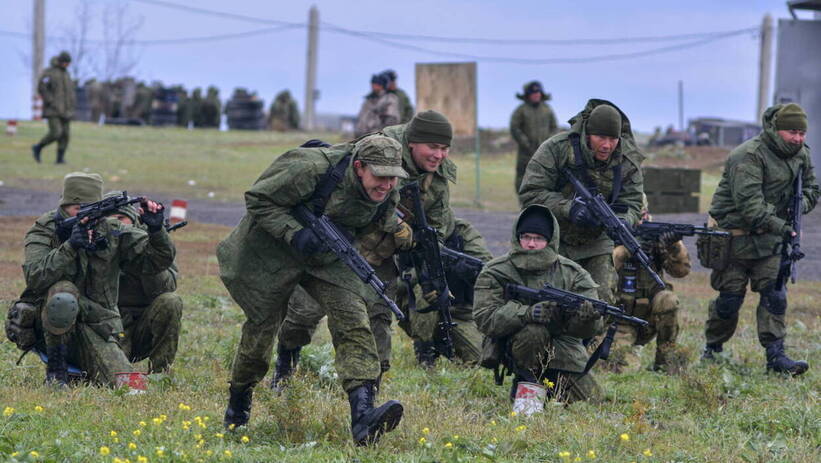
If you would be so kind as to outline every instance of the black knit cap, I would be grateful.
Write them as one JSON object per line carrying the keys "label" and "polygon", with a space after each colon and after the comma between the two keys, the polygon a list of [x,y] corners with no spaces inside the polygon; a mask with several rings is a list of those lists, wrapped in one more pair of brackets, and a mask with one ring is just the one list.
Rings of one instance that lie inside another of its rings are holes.
{"label": "black knit cap", "polygon": [[553,232],[553,220],[541,208],[535,207],[527,209],[519,220],[517,231],[517,236],[518,236],[524,233],[533,233],[543,236],[548,242],[552,238]]}
{"label": "black knit cap", "polygon": [[382,86],[382,87],[386,87],[388,83],[388,79],[386,75],[379,73],[381,74],[376,74],[372,75],[371,82],[373,84],[378,84]]}
{"label": "black knit cap", "polygon": [[408,125],[407,138],[409,142],[428,143],[437,143],[449,146],[451,145],[453,133],[451,124],[443,114],[433,110],[429,110],[416,114]]}

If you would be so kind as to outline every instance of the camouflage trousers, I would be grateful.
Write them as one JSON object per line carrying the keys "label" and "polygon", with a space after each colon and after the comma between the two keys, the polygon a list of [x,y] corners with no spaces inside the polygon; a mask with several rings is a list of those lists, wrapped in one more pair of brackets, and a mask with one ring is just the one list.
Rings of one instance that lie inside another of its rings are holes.
{"label": "camouflage trousers", "polygon": [[[317,301],[320,306],[327,309],[328,323],[335,352],[335,366],[343,388],[348,392],[370,381],[376,381],[380,371],[379,360],[363,294],[366,288],[342,262],[336,261],[314,272],[298,263],[280,269],[270,287],[266,289],[265,300],[252,307],[241,306],[248,317],[243,324],[240,342],[233,363],[231,385],[236,389],[253,386],[263,379],[269,368],[274,340],[287,313],[288,302],[297,285],[301,285],[308,295]],[[343,275],[350,284],[341,286],[321,278],[322,272]],[[233,282],[228,289],[233,293],[247,290],[238,282]]]}
{"label": "camouflage trousers", "polygon": [[68,146],[70,134],[70,119],[56,116],[48,118],[48,124],[49,130],[47,134],[38,143],[42,148],[53,142],[56,141],[58,150],[65,150]]}
{"label": "camouflage trousers", "polygon": [[[778,271],[780,256],[774,255],[757,259],[731,259],[727,268],[721,271],[713,270],[711,274],[711,287],[723,294],[730,294],[739,296],[743,299],[749,282],[753,292],[761,292],[774,284]],[[760,298],[756,311],[758,339],[762,346],[766,346],[774,342],[783,339],[786,335],[785,314],[772,314]],[[735,332],[738,322],[738,311],[723,318],[716,311],[716,300],[712,300],[709,305],[708,319],[705,326],[706,344],[722,344],[730,340]]]}
{"label": "camouflage trousers", "polygon": [[82,296],[74,284],[68,281],[60,281],[51,287],[43,307],[47,306],[51,298],[58,293],[68,293],[74,295],[79,302],[80,312],[78,319],[70,330],[64,334],[56,335],[44,330],[44,339],[46,347],[64,344],[68,347],[68,363],[77,367],[87,375],[87,379],[96,384],[112,386],[116,384],[116,373],[133,372],[133,368],[119,343],[121,339],[113,333],[109,333],[106,337],[101,334],[100,326],[92,326],[82,321],[83,308],[92,302]]}
{"label": "camouflage trousers", "polygon": [[[283,348],[290,350],[300,348],[310,343],[314,333],[321,320],[326,316],[326,310],[300,286],[297,286],[288,303],[288,312],[278,334],[278,341]],[[390,367],[392,327],[392,313],[382,300],[370,288],[366,288],[365,300],[367,307],[369,322],[374,338],[381,371],[387,371]],[[396,271],[393,261],[390,259],[375,268],[378,277],[388,285],[386,294],[395,301],[396,287]]]}
{"label": "camouflage trousers", "polygon": [[515,183],[514,185],[516,194],[518,194],[527,166],[535,151],[530,149],[530,147],[520,145],[518,148],[516,164]]}
{"label": "camouflage trousers", "polygon": [[582,266],[599,286],[597,289],[598,297],[601,300],[611,304],[615,303],[614,290],[617,280],[617,275],[613,261],[612,253],[610,253],[577,260],[576,263]]}
{"label": "camouflage trousers", "polygon": [[584,400],[598,401],[601,397],[601,390],[590,372],[582,375],[581,371],[575,372],[552,367],[556,365],[565,366],[570,359],[561,358],[554,347],[553,339],[546,326],[529,324],[508,339],[508,355],[513,364],[512,369],[517,376],[526,380],[540,383],[548,381],[553,383],[553,387],[549,387],[549,394],[558,401],[569,403]]}
{"label": "camouflage trousers", "polygon": [[176,355],[180,333],[183,304],[181,298],[175,293],[163,293],[153,300],[150,305],[141,307],[120,307],[125,335],[122,341],[123,349],[131,362],[137,362],[149,358],[149,373],[166,371],[171,367]]}

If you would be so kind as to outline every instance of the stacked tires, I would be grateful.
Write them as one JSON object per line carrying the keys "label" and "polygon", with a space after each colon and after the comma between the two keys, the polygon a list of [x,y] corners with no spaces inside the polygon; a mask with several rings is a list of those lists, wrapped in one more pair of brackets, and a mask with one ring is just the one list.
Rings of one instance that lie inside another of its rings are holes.
{"label": "stacked tires", "polygon": [[231,98],[226,105],[225,112],[229,129],[234,130],[263,130],[266,125],[265,115],[263,110],[264,106],[264,102],[255,95],[257,94],[249,93],[245,88],[236,88]]}
{"label": "stacked tires", "polygon": [[177,114],[179,98],[175,90],[158,87],[155,92],[152,104],[151,117],[151,126],[175,126],[177,123]]}
{"label": "stacked tires", "polygon": [[75,92],[75,106],[73,119],[79,121],[92,121],[92,111],[88,91],[86,87],[77,86]]}

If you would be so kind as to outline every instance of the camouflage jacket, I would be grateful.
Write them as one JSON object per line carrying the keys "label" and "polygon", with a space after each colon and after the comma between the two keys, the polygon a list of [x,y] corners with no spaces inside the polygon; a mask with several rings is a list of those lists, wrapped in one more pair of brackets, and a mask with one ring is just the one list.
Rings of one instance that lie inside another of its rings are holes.
{"label": "camouflage jacket", "polygon": [[360,137],[366,134],[377,131],[387,126],[400,123],[400,104],[397,95],[387,92],[381,93],[372,93],[366,96],[358,115],[355,130],[355,136]]}
{"label": "camouflage jacket", "polygon": [[53,117],[72,118],[75,106],[75,86],[68,71],[59,65],[56,57],[51,59],[51,66],[43,71],[38,81],[38,92],[43,100],[43,117]]}
{"label": "camouflage jacket", "polygon": [[633,226],[639,220],[642,205],[643,179],[641,168],[643,156],[636,146],[627,116],[622,113],[622,135],[618,146],[607,162],[596,161],[586,142],[586,125],[590,112],[600,104],[613,104],[604,100],[591,99],[583,110],[569,121],[571,125],[570,131],[557,134],[540,145],[527,167],[519,193],[520,200],[524,206],[539,204],[547,206],[556,217],[561,229],[560,253],[575,261],[612,252],[613,244],[601,227],[579,227],[570,223],[569,214],[575,193],[572,186],[561,173],[561,168],[575,168],[575,158],[569,135],[576,134],[580,135],[582,156],[589,176],[605,199],[610,200],[614,182],[614,165],[621,164],[621,189],[615,204],[627,211],[616,214]]}
{"label": "camouflage jacket", "polygon": [[279,93],[270,107],[269,116],[269,127],[275,130],[292,130],[299,129],[300,117],[296,102],[291,98],[290,93],[285,94]]}
{"label": "camouflage jacket", "polygon": [[61,242],[56,234],[56,213],[65,218],[62,208],[42,214],[25,235],[25,258],[23,269],[27,287],[21,299],[39,302],[43,301],[49,288],[59,281],[67,280],[73,282],[81,292],[79,320],[88,325],[105,339],[115,333],[123,332],[118,307],[120,268],[126,266],[141,275],[153,275],[168,269],[174,261],[175,250],[165,229],[152,234],[121,224],[118,220],[111,218],[98,222],[94,229],[97,234],[107,238],[108,244],[105,249],[93,252],[73,249],[68,242]]}
{"label": "camouflage jacket", "polygon": [[[597,298],[597,285],[586,271],[574,262],[558,254],[559,227],[554,216],[554,235],[546,249],[535,251],[524,250],[520,245],[515,231],[518,227],[518,219],[513,233],[510,252],[488,262],[475,283],[474,306],[474,317],[480,331],[490,338],[505,338],[514,334],[527,325],[526,315],[530,305],[504,299],[504,286],[510,283],[540,290],[545,284],[592,298]],[[548,325],[555,351],[548,367],[581,373],[589,356],[581,340],[602,332],[605,324],[601,318],[592,323],[584,323],[569,313],[564,313]],[[536,206],[541,208],[552,216],[547,208]]]}
{"label": "camouflage jacket", "polygon": [[399,123],[402,124],[410,122],[414,115],[414,108],[407,93],[403,90],[398,88],[394,90],[387,91],[396,95],[398,99],[399,104],[399,108],[400,118]]}
{"label": "camouflage jacket", "polygon": [[551,107],[546,103],[542,103],[535,105],[525,102],[518,106],[512,115],[510,121],[510,133],[518,145],[520,152],[526,152],[532,155],[540,145],[557,131],[558,126],[556,117]]}
{"label": "camouflage jacket", "polygon": [[[689,274],[691,267],[689,255],[684,243],[680,240],[675,243],[668,249],[663,249],[660,243],[656,241],[651,243],[641,240],[642,247],[650,258],[652,267],[662,278],[665,271],[674,278],[683,278]],[[625,267],[625,263],[632,257],[624,246],[620,245],[613,249],[613,259],[615,268],[619,276],[618,293],[621,295],[625,276],[635,277],[636,285],[635,297],[645,297],[652,299],[660,289],[658,285],[650,275],[637,261]],[[673,290],[672,285],[665,280],[666,289]]]}
{"label": "camouflage jacket", "polygon": [[777,105],[767,109],[763,116],[763,132],[735,148],[727,158],[721,180],[713,197],[709,213],[722,229],[738,229],[749,234],[732,237],[732,247],[733,257],[751,259],[765,257],[777,254],[787,216],[787,207],[792,196],[793,184],[799,168],[804,166],[803,183],[803,214],[809,213],[815,206],[819,196],[819,188],[815,176],[808,146],[804,145],[797,153],[789,154],[789,148],[777,133],[772,118],[783,105]]}

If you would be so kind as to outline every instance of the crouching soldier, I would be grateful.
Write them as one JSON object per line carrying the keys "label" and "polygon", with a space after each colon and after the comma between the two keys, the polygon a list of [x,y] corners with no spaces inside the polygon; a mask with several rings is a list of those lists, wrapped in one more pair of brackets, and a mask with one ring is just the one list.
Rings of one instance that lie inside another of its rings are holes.
{"label": "crouching soldier", "polygon": [[558,308],[555,302],[546,301],[530,305],[505,297],[505,286],[509,284],[519,285],[538,290],[546,285],[595,299],[597,286],[587,272],[578,264],[558,254],[559,238],[559,226],[552,213],[545,206],[533,205],[525,209],[520,215],[515,225],[510,252],[489,262],[477,279],[475,290],[475,317],[480,330],[500,348],[504,366],[515,374],[511,395],[514,399],[514,410],[528,414],[541,410],[544,403],[532,400],[534,396],[544,397],[545,390],[542,384],[550,386],[550,395],[560,401],[569,402],[598,398],[598,387],[591,374],[584,372],[588,357],[582,340],[600,333],[605,325],[602,318],[589,302],[583,303],[578,310],[566,311]]}

